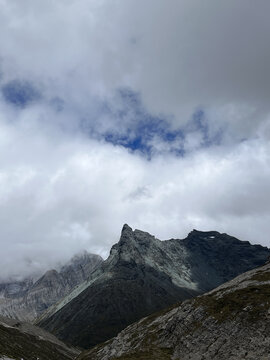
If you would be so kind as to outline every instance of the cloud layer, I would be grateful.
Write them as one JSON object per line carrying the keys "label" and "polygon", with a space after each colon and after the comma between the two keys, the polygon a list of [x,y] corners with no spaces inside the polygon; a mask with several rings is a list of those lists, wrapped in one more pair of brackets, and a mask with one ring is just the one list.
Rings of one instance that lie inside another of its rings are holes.
{"label": "cloud layer", "polygon": [[160,238],[183,237],[193,228],[204,230],[214,229],[269,246],[267,235],[270,219],[270,144],[269,95],[270,53],[268,43],[270,2],[266,1],[229,0],[221,4],[214,1],[177,0],[121,1],[37,1],[2,0],[0,19],[0,238],[3,263],[1,278],[24,276],[54,266],[84,248],[106,256],[111,245],[117,241],[123,223],[151,232]]}

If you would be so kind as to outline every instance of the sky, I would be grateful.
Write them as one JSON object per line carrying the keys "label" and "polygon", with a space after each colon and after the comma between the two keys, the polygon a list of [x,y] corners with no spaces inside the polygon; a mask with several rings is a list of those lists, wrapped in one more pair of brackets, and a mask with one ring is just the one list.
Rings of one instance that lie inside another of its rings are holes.
{"label": "sky", "polygon": [[118,241],[123,224],[150,232],[160,239],[183,238],[193,229],[225,232],[244,240],[269,246],[270,202],[270,65],[269,22],[270,4],[269,0],[165,0],[9,0],[0,0],[0,218],[1,280],[17,279],[46,270],[66,261],[73,255],[85,249],[106,258],[112,245]]}

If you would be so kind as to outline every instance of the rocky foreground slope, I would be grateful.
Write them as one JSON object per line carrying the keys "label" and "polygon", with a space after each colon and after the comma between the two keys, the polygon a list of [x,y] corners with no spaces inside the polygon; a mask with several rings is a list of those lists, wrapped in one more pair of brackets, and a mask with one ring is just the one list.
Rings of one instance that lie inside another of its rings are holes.
{"label": "rocky foreground slope", "polygon": [[206,294],[184,302],[172,308],[151,316],[129,326],[113,339],[90,350],[81,354],[77,360],[189,360],[210,360],[214,359],[225,360],[269,360],[270,348],[270,264],[261,267],[241,275],[229,282]]}
{"label": "rocky foreground slope", "polygon": [[79,351],[73,348],[68,347],[52,335],[41,329],[29,324],[6,318],[0,316],[0,359],[29,360],[70,360],[74,359],[78,356]]}
{"label": "rocky foreground slope", "polygon": [[252,245],[248,242],[244,242],[228,235],[215,232],[202,232],[194,230],[184,240],[174,239],[166,241],[160,241],[148,233],[138,230],[134,231],[126,224],[122,231],[120,241],[112,247],[109,258],[93,273],[88,280],[62,301],[47,311],[39,321],[38,325],[53,333],[61,339],[76,346],[88,348],[113,337],[128,325],[147,315],[176,303],[203,293],[212,289],[242,273],[264,263],[270,254],[270,250],[259,245]]}
{"label": "rocky foreground slope", "polygon": [[0,284],[0,315],[25,321],[32,321],[42,314],[46,309],[68,294],[77,286],[87,279],[91,272],[103,261],[100,256],[83,252],[82,254],[76,255],[65,265],[58,271],[54,270],[49,270],[35,282],[31,279],[29,279],[22,281]]}

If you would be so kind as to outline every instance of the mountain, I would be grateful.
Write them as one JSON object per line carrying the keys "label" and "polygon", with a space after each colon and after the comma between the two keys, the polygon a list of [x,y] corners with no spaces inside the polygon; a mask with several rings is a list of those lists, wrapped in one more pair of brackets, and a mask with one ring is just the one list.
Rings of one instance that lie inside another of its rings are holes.
{"label": "mountain", "polygon": [[29,324],[20,322],[16,320],[5,318],[0,316],[0,359],[23,360],[23,359],[28,360],[71,360],[76,358],[79,353],[78,349],[71,348],[67,346],[52,335],[41,329]]}
{"label": "mountain", "polygon": [[16,298],[24,296],[29,289],[30,289],[34,282],[33,278],[29,277],[21,281],[14,281],[10,282],[0,283],[0,299],[7,298],[11,299],[12,298]]}
{"label": "mountain", "polygon": [[54,270],[49,270],[35,282],[31,278],[20,282],[13,282],[0,285],[0,313],[1,315],[26,321],[32,321],[43,313],[42,312],[68,294],[77,286],[87,279],[91,272],[103,261],[100,256],[84,252],[75,256],[65,265],[58,271]]}
{"label": "mountain", "polygon": [[53,333],[61,339],[76,346],[88,348],[111,338],[128,325],[147,315],[181,301],[203,293],[210,290],[240,274],[264,263],[270,254],[270,250],[259,245],[252,245],[246,241],[241,241],[228,235],[212,231],[208,232],[192,231],[185,240],[173,239],[165,241],[160,241],[148,233],[138,230],[133,231],[128,225],[124,225],[119,242],[112,247],[109,257],[91,275],[88,280],[78,287],[70,294],[55,306],[51,307],[38,321],[38,325]]}
{"label": "mountain", "polygon": [[127,360],[164,360],[177,359],[186,360],[191,359],[195,360],[199,359],[210,360],[214,359],[225,360],[255,359],[265,360],[269,359],[270,349],[270,263],[255,269],[241,275],[206,294],[184,302],[179,305],[148,317],[129,326],[113,339],[81,354],[77,360],[108,360],[112,359]]}

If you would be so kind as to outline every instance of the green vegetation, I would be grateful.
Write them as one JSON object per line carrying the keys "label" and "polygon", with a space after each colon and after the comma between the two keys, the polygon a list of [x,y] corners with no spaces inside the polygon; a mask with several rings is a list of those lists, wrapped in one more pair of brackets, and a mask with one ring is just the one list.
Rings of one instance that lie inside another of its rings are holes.
{"label": "green vegetation", "polygon": [[270,292],[270,285],[259,285],[257,286],[251,286],[228,293],[217,299],[214,294],[202,296],[195,299],[195,306],[197,307],[202,306],[208,314],[220,322],[232,319],[237,315],[241,316],[244,312],[246,320],[254,322],[269,310]]}

